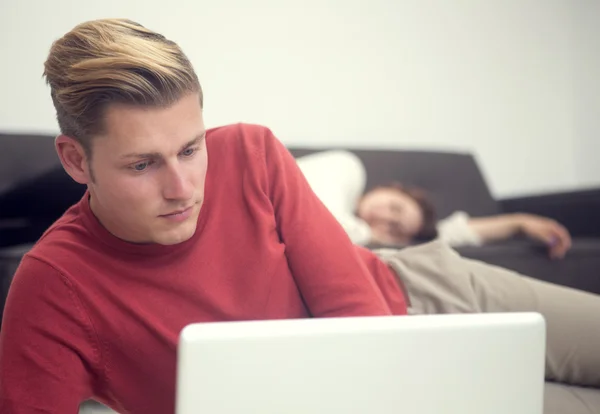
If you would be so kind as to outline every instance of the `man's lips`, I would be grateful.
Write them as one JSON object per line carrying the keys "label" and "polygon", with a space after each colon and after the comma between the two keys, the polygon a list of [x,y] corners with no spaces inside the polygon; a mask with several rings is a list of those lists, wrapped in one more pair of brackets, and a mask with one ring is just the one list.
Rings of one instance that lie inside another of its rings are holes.
{"label": "man's lips", "polygon": [[161,217],[168,217],[173,216],[180,215],[187,212],[193,208],[193,206],[189,206],[189,207],[171,212],[166,214],[161,215]]}

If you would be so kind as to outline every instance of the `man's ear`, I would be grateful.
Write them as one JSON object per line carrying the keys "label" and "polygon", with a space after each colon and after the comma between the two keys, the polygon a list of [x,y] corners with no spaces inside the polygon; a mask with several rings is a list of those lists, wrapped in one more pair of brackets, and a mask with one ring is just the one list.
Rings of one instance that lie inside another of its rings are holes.
{"label": "man's ear", "polygon": [[59,135],[55,140],[55,148],[65,171],[72,177],[72,179],[81,184],[86,184],[91,183],[91,172],[88,158],[81,144],[73,138],[65,135]]}

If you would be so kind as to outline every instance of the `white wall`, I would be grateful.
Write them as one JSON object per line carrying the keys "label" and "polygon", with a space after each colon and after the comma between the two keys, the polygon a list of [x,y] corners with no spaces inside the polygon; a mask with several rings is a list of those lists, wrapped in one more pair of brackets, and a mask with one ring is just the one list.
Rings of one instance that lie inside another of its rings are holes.
{"label": "white wall", "polygon": [[[600,32],[591,22],[600,20],[596,0],[305,0],[299,3],[285,0],[150,0],[138,1],[0,0],[0,129],[55,132],[57,128],[49,95],[41,77],[43,63],[52,41],[83,20],[104,17],[130,17],[178,42],[193,61],[205,91],[206,119],[209,126],[240,121],[267,124],[287,144],[462,149],[475,151],[497,196],[579,187],[600,182],[600,171],[589,152],[598,145],[592,134],[598,125],[598,94],[587,93],[585,86],[597,78],[597,71],[585,72],[586,83],[576,81],[584,71],[574,61],[584,56],[598,64],[600,55],[591,40],[580,46],[581,40]],[[581,19],[587,19],[587,35],[577,28]]]}
{"label": "white wall", "polygon": [[600,0],[582,0],[574,3],[575,41],[577,54],[574,60],[575,68],[574,74],[575,84],[575,132],[577,137],[575,158],[577,176],[583,185],[597,185],[600,181],[600,18]]}

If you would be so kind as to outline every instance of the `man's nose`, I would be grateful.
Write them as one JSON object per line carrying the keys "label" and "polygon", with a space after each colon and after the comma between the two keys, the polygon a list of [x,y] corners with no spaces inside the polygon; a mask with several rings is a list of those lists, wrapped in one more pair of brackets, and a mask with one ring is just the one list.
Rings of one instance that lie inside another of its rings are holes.
{"label": "man's nose", "polygon": [[163,198],[171,200],[188,200],[193,197],[194,188],[192,183],[182,165],[177,163],[173,165],[167,165],[165,169],[163,183]]}

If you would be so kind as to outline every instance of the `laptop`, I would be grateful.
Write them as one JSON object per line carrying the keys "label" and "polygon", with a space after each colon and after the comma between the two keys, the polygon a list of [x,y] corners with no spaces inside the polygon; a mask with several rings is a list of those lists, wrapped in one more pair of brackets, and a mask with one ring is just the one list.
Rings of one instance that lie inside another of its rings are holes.
{"label": "laptop", "polygon": [[545,321],[538,313],[504,313],[500,314],[479,314],[334,318],[266,321],[224,322],[188,325],[181,333],[178,350],[176,414],[253,414],[390,414],[407,413],[430,414],[542,414],[545,358]]}

